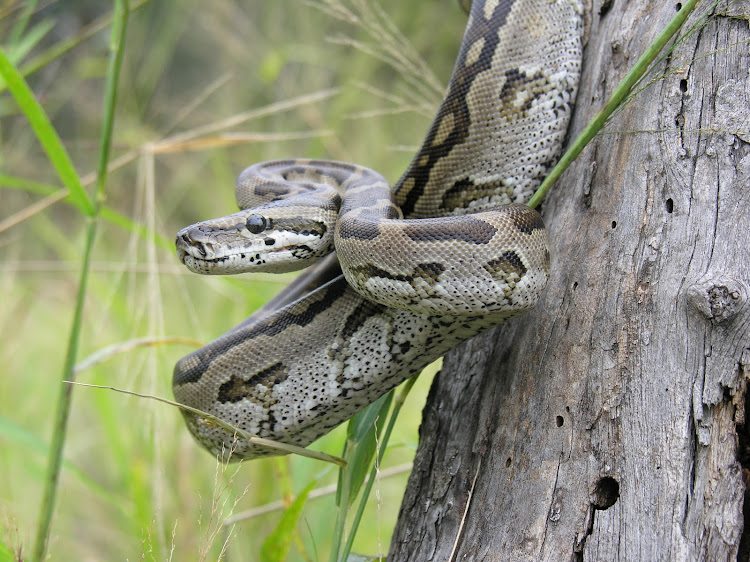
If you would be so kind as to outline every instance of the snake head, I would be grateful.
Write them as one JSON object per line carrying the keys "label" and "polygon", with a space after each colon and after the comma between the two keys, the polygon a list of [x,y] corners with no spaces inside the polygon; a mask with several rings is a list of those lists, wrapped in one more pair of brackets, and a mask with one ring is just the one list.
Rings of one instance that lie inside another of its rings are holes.
{"label": "snake head", "polygon": [[333,224],[336,218],[335,213],[318,212],[314,214],[296,212],[293,208],[273,209],[273,213],[256,210],[246,210],[224,217],[201,222],[185,228],[178,232],[176,239],[176,248],[179,260],[193,272],[205,274],[233,274],[247,272],[263,272],[280,273],[302,269],[331,252],[333,248]]}

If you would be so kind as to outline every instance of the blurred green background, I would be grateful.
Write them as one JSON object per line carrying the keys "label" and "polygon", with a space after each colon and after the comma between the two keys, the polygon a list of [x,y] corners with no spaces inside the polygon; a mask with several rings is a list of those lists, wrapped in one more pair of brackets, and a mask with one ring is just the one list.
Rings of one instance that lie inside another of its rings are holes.
{"label": "blurred green background", "polygon": [[[185,343],[130,347],[134,339],[176,337],[208,342],[245,318],[287,283],[291,276],[212,278],[190,274],[177,263],[171,243],[177,230],[193,222],[234,212],[233,182],[238,172],[253,162],[282,157],[323,157],[355,162],[374,168],[395,182],[423,137],[453,64],[466,18],[454,0],[328,0],[162,1],[132,2],[117,103],[111,171],[106,189],[108,213],[100,224],[86,301],[79,363],[110,345],[118,352],[80,372],[77,380],[171,398],[171,374],[175,361],[195,348]],[[337,471],[322,463],[299,457],[260,460],[225,468],[192,441],[176,408],[107,390],[76,387],[49,550],[52,560],[216,560],[225,548],[228,560],[259,560],[262,543],[278,524],[284,509],[260,508],[279,501],[288,503],[314,480],[316,489],[335,484]],[[75,301],[87,220],[60,195],[61,184],[16,103],[3,86],[0,96],[0,505],[2,541],[26,554],[35,532],[54,411]],[[29,3],[9,1],[0,5],[0,45],[21,70],[52,121],[84,181],[96,171],[112,4],[98,0]],[[369,555],[386,554],[416,445],[420,412],[432,376],[426,372],[408,399],[385,458],[385,474],[377,483],[353,550]],[[297,526],[288,560],[327,560],[335,514],[332,494],[308,500]],[[313,447],[339,455],[344,435],[341,427]],[[226,516],[256,509],[256,515],[228,529],[221,526]],[[133,233],[141,225],[157,235]]]}

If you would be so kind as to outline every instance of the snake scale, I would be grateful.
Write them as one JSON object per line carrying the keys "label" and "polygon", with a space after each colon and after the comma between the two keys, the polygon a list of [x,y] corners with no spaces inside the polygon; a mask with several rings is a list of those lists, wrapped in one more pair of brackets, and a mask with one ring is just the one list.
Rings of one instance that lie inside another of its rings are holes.
{"label": "snake scale", "polygon": [[[253,165],[240,175],[235,189],[241,212],[189,226],[177,235],[178,256],[191,270],[203,273],[231,273],[249,271],[285,271],[302,268],[334,249],[344,273],[280,308],[254,315],[213,342],[181,359],[174,369],[173,387],[176,400],[214,415],[254,435],[304,447],[345,420],[458,344],[536,305],[549,274],[549,258],[544,227],[538,213],[523,206],[559,157],[576,93],[582,54],[583,8],[581,0],[474,0],[447,93],[417,155],[392,190],[379,174],[361,166],[322,160],[282,160]],[[218,456],[232,448],[232,459],[248,459],[280,453],[239,439],[190,412],[183,412],[190,431],[201,444]]]}

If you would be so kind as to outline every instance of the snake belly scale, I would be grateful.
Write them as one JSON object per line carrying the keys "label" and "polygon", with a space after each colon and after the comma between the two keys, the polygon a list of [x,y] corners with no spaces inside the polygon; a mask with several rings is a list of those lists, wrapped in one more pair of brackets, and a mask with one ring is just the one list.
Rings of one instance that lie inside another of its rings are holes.
{"label": "snake belly scale", "polygon": [[[247,271],[285,271],[302,268],[335,249],[344,274],[278,309],[252,317],[204,347],[179,360],[174,370],[173,387],[176,400],[214,415],[254,435],[301,446],[312,442],[463,341],[535,306],[549,273],[546,233],[538,213],[522,206],[557,160],[568,125],[580,73],[583,8],[581,0],[473,0],[463,41],[446,94],[419,152],[392,191],[381,175],[361,166],[331,161],[287,160],[257,164],[241,173],[235,190],[241,212],[184,228],[177,236],[178,257],[191,269],[203,273],[231,273]],[[183,414],[194,437],[215,455],[231,450],[233,459],[262,457],[280,453],[240,440],[189,412]]]}

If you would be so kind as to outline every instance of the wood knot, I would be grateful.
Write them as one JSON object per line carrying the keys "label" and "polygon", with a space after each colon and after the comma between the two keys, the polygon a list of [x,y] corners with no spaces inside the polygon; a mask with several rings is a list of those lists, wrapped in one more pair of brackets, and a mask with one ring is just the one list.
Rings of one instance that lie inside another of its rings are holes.
{"label": "wood knot", "polygon": [[687,289],[687,298],[690,306],[715,324],[726,322],[735,316],[743,307],[747,299],[747,291],[745,286],[732,278],[725,276],[715,278],[704,278]]}

